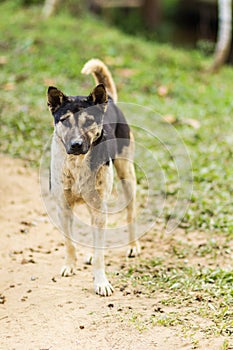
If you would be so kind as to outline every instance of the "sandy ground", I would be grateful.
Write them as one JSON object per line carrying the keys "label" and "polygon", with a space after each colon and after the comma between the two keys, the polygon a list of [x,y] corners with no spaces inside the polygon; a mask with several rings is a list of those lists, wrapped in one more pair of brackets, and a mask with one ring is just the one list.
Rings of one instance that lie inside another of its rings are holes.
{"label": "sandy ground", "polygon": [[[149,316],[153,311],[158,301],[148,295],[135,293],[129,288],[127,293],[118,282],[117,273],[120,269],[122,263],[130,264],[125,257],[126,248],[113,249],[106,252],[107,269],[111,275],[111,281],[115,287],[115,293],[110,297],[105,298],[94,295],[93,288],[91,266],[85,265],[83,248],[78,246],[78,264],[76,274],[68,278],[60,277],[59,272],[63,262],[63,237],[48,220],[41,198],[37,171],[33,170],[22,161],[15,160],[0,156],[0,224],[1,232],[0,265],[1,282],[0,289],[0,349],[64,350],[83,349],[93,350],[118,349],[164,349],[168,350],[189,349],[209,349],[214,350],[221,349],[224,339],[220,337],[206,338],[203,333],[195,334],[200,343],[195,347],[189,337],[183,337],[178,327],[153,326],[148,324],[143,331],[137,323],[132,321],[134,315]],[[143,239],[145,248],[143,252],[145,258],[159,254],[158,238],[154,245],[150,232]]]}

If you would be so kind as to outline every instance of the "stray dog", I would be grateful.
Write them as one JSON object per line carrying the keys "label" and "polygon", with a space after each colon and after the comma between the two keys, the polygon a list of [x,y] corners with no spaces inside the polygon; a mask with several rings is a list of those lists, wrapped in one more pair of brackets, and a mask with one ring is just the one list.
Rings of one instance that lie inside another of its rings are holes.
{"label": "stray dog", "polygon": [[116,105],[117,99],[116,88],[109,70],[103,62],[97,59],[92,59],[83,66],[82,74],[92,74],[97,85],[88,96],[68,96],[53,86],[48,87],[48,106],[54,118],[54,133],[51,148],[51,191],[56,201],[59,226],[65,236],[65,246],[66,252],[65,263],[61,271],[62,276],[68,276],[73,274],[76,260],[75,248],[72,239],[72,222],[74,205],[81,203],[86,203],[91,216],[94,244],[93,266],[94,282],[94,289],[97,294],[104,296],[112,295],[113,289],[105,274],[104,257],[104,230],[106,226],[106,201],[111,193],[113,181],[113,164],[122,183],[127,205],[127,220],[129,231],[129,238],[130,246],[128,252],[130,258],[140,253],[140,245],[136,239],[135,224],[136,177],[133,162],[133,155],[134,151],[133,136],[122,112]]}

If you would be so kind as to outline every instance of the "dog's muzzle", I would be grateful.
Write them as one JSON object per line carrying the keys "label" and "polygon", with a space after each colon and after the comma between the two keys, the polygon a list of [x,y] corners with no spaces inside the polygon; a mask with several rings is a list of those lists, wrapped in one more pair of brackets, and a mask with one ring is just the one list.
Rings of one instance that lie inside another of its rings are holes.
{"label": "dog's muzzle", "polygon": [[76,139],[71,141],[69,149],[67,151],[68,154],[78,155],[82,154],[86,154],[88,151],[88,147],[86,147],[85,142],[81,139]]}

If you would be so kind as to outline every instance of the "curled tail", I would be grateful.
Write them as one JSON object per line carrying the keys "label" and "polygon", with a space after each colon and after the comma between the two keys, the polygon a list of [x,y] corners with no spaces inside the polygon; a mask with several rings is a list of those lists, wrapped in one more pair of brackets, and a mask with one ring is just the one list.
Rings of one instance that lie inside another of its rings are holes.
{"label": "curled tail", "polygon": [[107,67],[101,60],[97,59],[90,59],[84,66],[81,72],[84,74],[92,74],[97,84],[103,83],[104,84],[106,88],[108,93],[115,103],[117,102],[117,94],[116,87],[111,74]]}

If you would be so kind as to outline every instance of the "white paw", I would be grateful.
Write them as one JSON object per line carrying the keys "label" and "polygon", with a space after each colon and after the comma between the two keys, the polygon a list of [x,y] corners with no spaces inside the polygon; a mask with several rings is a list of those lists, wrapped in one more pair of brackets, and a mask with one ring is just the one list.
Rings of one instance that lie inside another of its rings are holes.
{"label": "white paw", "polygon": [[102,277],[101,279],[97,280],[95,280],[94,285],[94,289],[96,294],[103,296],[110,296],[114,292],[114,288],[112,286],[108,281],[106,277]]}
{"label": "white paw", "polygon": [[74,273],[74,266],[72,265],[64,265],[61,270],[61,276],[66,277],[72,276]]}
{"label": "white paw", "polygon": [[127,257],[132,258],[139,256],[141,252],[140,246],[139,242],[135,242],[134,244],[130,245],[129,249],[127,251]]}

